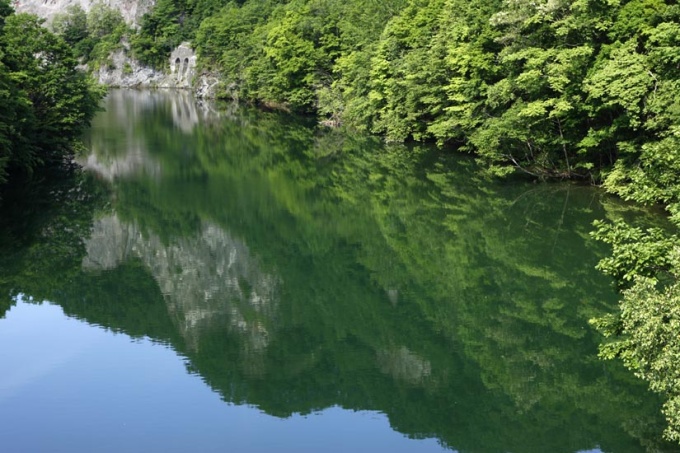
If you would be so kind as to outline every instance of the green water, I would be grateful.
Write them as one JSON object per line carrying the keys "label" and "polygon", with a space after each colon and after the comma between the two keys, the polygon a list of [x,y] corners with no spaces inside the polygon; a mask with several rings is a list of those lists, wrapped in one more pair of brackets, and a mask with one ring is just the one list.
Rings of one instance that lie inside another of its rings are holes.
{"label": "green water", "polygon": [[[111,357],[137,357],[140,365],[165,350],[180,367],[176,380],[165,392],[153,392],[162,376],[124,364],[85,381],[80,390],[47,408],[42,392],[54,396],[56,377],[26,382],[22,394],[0,379],[0,433],[10,451],[229,450],[235,438],[214,438],[216,412],[255,424],[279,420],[284,424],[244,434],[235,451],[349,451],[368,451],[567,452],[588,451],[627,452],[663,450],[658,400],[618,364],[597,359],[598,337],[588,325],[588,319],[615,310],[617,297],[608,279],[593,269],[607,248],[588,237],[595,219],[635,218],[654,222],[654,215],[637,210],[590,188],[566,184],[535,184],[520,180],[500,182],[484,179],[471,159],[421,147],[385,146],[379,139],[323,129],[285,115],[200,104],[178,93],[113,91],[85,140],[88,151],[78,160],[87,168],[48,186],[34,184],[13,188],[1,213],[0,304],[0,332],[8,342],[0,346],[0,367],[8,366],[15,331],[35,327],[35,341],[48,326],[77,320],[78,332],[100,331],[113,341],[128,338],[113,354],[103,347],[60,365],[61,380],[82,379],[84,369],[107,369]],[[136,420],[135,442],[115,445],[117,424],[101,421],[90,426],[91,443],[82,443],[62,425],[78,425],[105,411],[122,418],[150,408],[164,407]],[[44,430],[50,444],[31,444],[30,417],[12,416],[28,409],[34,414],[58,412]],[[58,313],[41,324],[31,324],[33,304],[45,301]],[[183,412],[191,413],[192,428],[182,432],[183,421]],[[127,391],[106,393],[125,379]],[[188,402],[168,404],[184,395]],[[117,403],[129,393],[129,405]],[[271,435],[275,443],[258,444]],[[166,425],[149,425],[157,417]]]}

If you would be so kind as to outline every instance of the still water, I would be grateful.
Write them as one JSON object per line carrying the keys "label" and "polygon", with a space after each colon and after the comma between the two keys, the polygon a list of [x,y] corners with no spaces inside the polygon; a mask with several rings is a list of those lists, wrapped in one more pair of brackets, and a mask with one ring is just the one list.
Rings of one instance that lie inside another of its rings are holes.
{"label": "still water", "polygon": [[284,115],[198,103],[182,93],[113,91],[86,138],[86,151],[79,159],[86,171],[75,170],[52,185],[27,184],[7,194],[0,220],[0,445],[2,452],[65,451],[292,451],[635,452],[662,450],[660,403],[620,364],[597,359],[598,337],[587,320],[616,309],[616,295],[609,280],[593,269],[607,248],[588,237],[594,219],[634,218],[654,222],[653,216],[585,187],[485,180],[472,160],[418,147],[387,147],[377,139],[324,129]]}

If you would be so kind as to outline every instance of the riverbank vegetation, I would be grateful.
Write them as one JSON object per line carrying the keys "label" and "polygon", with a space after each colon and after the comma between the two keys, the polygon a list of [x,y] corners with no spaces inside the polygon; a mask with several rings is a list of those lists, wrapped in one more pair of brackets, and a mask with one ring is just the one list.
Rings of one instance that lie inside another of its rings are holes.
{"label": "riverbank vegetation", "polygon": [[40,166],[60,163],[73,152],[84,128],[97,110],[102,91],[94,86],[85,74],[76,69],[77,63],[70,48],[63,39],[44,28],[40,19],[29,14],[15,14],[6,0],[0,0],[0,184],[5,183],[13,173],[30,173]]}

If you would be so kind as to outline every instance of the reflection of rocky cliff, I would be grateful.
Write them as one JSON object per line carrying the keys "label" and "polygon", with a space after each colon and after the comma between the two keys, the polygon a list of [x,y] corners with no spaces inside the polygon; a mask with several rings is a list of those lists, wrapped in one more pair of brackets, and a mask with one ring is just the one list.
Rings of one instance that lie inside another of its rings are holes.
{"label": "reflection of rocky cliff", "polygon": [[215,111],[209,102],[197,103],[190,93],[184,92],[169,93],[160,91],[146,91],[112,90],[108,95],[106,112],[102,112],[93,122],[92,130],[85,140],[90,153],[79,159],[79,163],[86,169],[94,172],[107,181],[112,181],[118,178],[141,174],[151,175],[154,179],[160,179],[161,167],[159,163],[149,152],[149,139],[141,130],[148,127],[148,123],[143,121],[159,109],[169,109],[173,126],[184,134],[189,134],[201,123],[212,121],[220,117],[219,113]]}
{"label": "reflection of rocky cliff", "polygon": [[178,96],[177,98],[173,98],[173,102],[171,103],[173,124],[185,133],[190,133],[199,123],[199,115],[204,112],[199,109],[199,104],[197,104],[195,100],[186,93],[184,93],[184,96]]}
{"label": "reflection of rocky cliff", "polygon": [[80,160],[80,164],[86,169],[94,172],[107,181],[112,181],[117,178],[127,176],[139,172],[151,175],[157,178],[160,174],[160,165],[153,159],[145,153],[143,148],[132,146],[128,150],[124,155],[116,157],[107,161],[101,161],[101,154],[93,153]]}
{"label": "reflection of rocky cliff", "polygon": [[381,372],[392,376],[396,379],[402,380],[411,384],[422,384],[431,373],[431,362],[420,357],[404,346],[401,347],[388,350],[382,350],[377,352],[377,361],[380,368]]}
{"label": "reflection of rocky cliff", "polygon": [[125,224],[115,214],[100,219],[95,222],[90,238],[86,242],[87,254],[83,260],[83,269],[90,271],[104,271],[113,269],[128,259],[137,258],[143,262],[155,279],[168,305],[168,309],[189,346],[193,349],[200,349],[200,333],[207,328],[225,326],[231,331],[244,337],[248,355],[257,354],[266,348],[278,303],[277,297],[279,282],[277,277],[263,272],[246,245],[214,225],[204,224],[198,234],[192,237],[177,239],[167,245],[157,236],[143,234],[136,224]]}

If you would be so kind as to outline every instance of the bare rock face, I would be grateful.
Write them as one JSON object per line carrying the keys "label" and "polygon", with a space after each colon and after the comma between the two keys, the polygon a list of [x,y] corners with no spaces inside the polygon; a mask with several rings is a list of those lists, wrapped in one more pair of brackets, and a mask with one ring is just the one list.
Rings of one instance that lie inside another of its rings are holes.
{"label": "bare rock face", "polygon": [[128,56],[124,50],[120,50],[110,55],[110,65],[101,66],[94,74],[95,77],[100,84],[115,87],[133,88],[140,87],[155,87],[168,86],[165,80],[167,76],[163,73],[142,65],[136,60]]}
{"label": "bare rock face", "polygon": [[109,65],[102,66],[95,72],[95,76],[99,83],[109,86],[125,88],[170,88],[191,89],[196,72],[196,54],[188,43],[184,42],[173,51],[169,59],[170,73],[158,71],[143,65],[129,56],[129,50],[124,43],[124,49],[113,53],[110,57]]}
{"label": "bare rock face", "polygon": [[151,10],[155,3],[155,0],[14,0],[13,5],[16,11],[34,14],[46,19],[49,24],[56,14],[65,12],[67,7],[74,5],[80,5],[84,11],[88,12],[94,4],[101,2],[101,1],[112,8],[120,11],[126,23],[136,28],[143,15]]}
{"label": "bare rock face", "polygon": [[[113,87],[130,88],[172,88],[191,89],[196,75],[196,54],[186,41],[174,49],[168,61],[169,73],[153,69],[145,66],[130,56],[129,45],[124,42],[123,49],[110,54],[108,64],[102,66],[94,72],[95,79],[101,84]],[[74,5],[80,5],[84,11],[88,12],[94,4],[101,3],[121,12],[125,22],[133,27],[138,27],[142,16],[151,10],[155,4],[155,0],[14,0],[13,5],[16,11],[34,14],[45,19],[47,24],[51,23],[55,15],[66,12],[68,7]],[[202,97],[213,97],[206,94]]]}
{"label": "bare rock face", "polygon": [[195,84],[194,90],[196,97],[200,98],[209,99],[216,97],[216,89],[220,82],[219,78],[217,76],[209,74],[202,74],[197,77]]}

